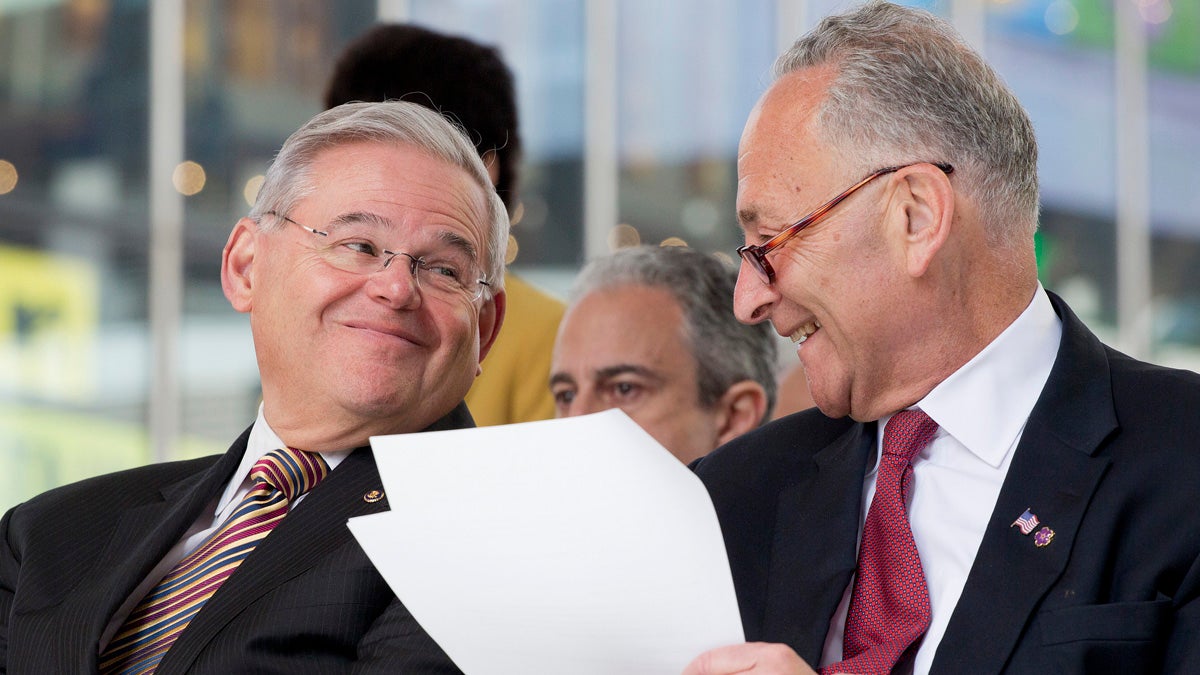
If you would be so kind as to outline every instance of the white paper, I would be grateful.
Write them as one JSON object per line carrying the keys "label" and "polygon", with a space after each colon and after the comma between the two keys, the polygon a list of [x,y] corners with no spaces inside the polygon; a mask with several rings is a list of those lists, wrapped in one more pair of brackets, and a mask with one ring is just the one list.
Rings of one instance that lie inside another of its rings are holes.
{"label": "white paper", "polygon": [[370,439],[392,511],[351,519],[348,525],[384,578],[418,621],[467,675],[558,673],[574,675],[677,675],[694,657],[711,648],[744,641],[721,531],[706,489],[692,473],[618,409],[581,417],[513,425],[379,437]]}

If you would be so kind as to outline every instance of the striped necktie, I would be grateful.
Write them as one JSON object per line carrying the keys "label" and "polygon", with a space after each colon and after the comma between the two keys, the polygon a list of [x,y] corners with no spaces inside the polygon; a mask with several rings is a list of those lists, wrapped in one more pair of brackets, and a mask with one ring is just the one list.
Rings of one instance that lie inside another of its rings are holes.
{"label": "striped necktie", "polygon": [[270,452],[255,463],[249,475],[253,483],[250,492],[244,497],[224,524],[174,567],[133,610],[100,657],[100,672],[106,675],[113,673],[130,674],[153,673],[166,652],[207,600],[255,547],[285,517],[292,502],[320,482],[330,470],[319,454],[285,448]]}

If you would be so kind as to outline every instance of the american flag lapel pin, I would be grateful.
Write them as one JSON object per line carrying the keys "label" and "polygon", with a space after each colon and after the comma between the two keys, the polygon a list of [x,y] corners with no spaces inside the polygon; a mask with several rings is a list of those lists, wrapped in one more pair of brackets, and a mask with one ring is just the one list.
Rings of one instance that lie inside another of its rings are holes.
{"label": "american flag lapel pin", "polygon": [[1028,507],[1009,527],[1018,527],[1023,535],[1029,535],[1040,522],[1037,516],[1031,512]]}

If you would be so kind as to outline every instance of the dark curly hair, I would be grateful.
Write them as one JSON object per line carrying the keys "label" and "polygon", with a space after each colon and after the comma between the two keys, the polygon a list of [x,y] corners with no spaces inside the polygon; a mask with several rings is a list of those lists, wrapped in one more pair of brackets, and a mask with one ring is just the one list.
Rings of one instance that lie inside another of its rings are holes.
{"label": "dark curly hair", "polygon": [[481,155],[494,150],[498,169],[497,191],[511,215],[518,201],[519,165],[521,150],[513,75],[495,48],[460,37],[443,34],[409,24],[379,24],[353,41],[339,56],[323,99],[327,109],[352,101],[372,102],[399,99],[413,102],[439,111],[464,128]]}

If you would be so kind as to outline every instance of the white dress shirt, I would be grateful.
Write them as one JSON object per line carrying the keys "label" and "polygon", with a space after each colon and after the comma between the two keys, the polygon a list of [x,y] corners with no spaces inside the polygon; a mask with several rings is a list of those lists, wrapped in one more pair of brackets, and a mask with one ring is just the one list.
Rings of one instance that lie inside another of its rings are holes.
{"label": "white dress shirt", "polygon": [[[254,464],[269,452],[286,446],[266,422],[261,403],[257,418],[251,430],[243,458],[220,497],[214,501],[211,509],[205,509],[180,540],[130,595],[110,620],[100,640],[100,651],[102,652],[126,618],[134,608],[159,581],[180,561],[199,546],[204,540],[223,525],[252,486],[249,476]],[[353,449],[341,451],[319,453],[332,471]],[[301,495],[288,508],[293,508],[303,500],[306,495]]]}
{"label": "white dress shirt", "polygon": [[[1061,341],[1062,325],[1040,283],[1029,306],[1010,326],[976,356],[940,384],[913,407],[921,409],[940,425],[933,440],[913,461],[913,477],[909,492],[908,514],[930,594],[932,621],[915,657],[914,673],[928,673],[938,646],[963,589],[1026,422],[1050,374]],[[843,633],[854,583],[849,584],[831,623],[821,659],[822,667],[842,660]],[[876,467],[864,477],[863,520],[874,495],[883,431],[891,416],[878,420]],[[1021,513],[1010,514],[1015,521]]]}

